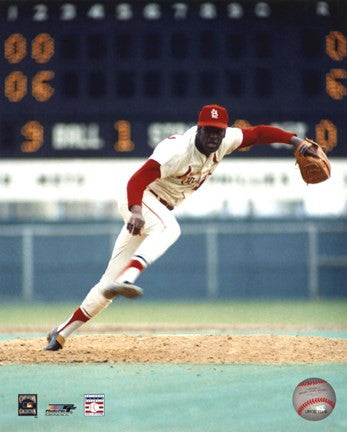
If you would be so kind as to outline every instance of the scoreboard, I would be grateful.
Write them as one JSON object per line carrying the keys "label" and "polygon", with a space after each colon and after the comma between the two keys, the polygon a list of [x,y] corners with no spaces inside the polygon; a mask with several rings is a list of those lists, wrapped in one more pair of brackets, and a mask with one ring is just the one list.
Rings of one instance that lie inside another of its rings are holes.
{"label": "scoreboard", "polygon": [[[274,124],[310,137],[333,148],[332,157],[347,157],[347,0],[317,0],[163,1],[38,1],[0,1],[0,158],[112,158],[147,157],[158,142],[172,133],[181,132],[196,123],[199,110],[203,104],[218,103],[227,107],[232,123],[236,125]],[[252,156],[289,156],[288,149],[272,150],[265,145],[252,149]],[[238,152],[236,157],[244,157],[244,152]]]}

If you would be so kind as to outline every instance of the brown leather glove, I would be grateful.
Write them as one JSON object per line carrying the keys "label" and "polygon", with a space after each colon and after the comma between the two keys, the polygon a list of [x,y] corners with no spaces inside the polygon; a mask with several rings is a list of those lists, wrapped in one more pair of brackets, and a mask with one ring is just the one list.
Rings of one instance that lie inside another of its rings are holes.
{"label": "brown leather glove", "polygon": [[317,143],[307,138],[295,149],[295,155],[297,163],[299,166],[301,174],[303,179],[306,183],[313,184],[322,182],[326,180],[330,177],[331,170],[331,166],[329,160],[326,155],[322,148]]}

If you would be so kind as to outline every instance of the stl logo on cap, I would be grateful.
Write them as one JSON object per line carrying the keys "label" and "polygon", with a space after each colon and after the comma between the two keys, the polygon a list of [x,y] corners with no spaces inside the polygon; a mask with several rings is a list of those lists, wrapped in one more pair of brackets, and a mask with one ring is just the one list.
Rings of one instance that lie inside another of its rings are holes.
{"label": "stl logo on cap", "polygon": [[216,109],[212,109],[211,112],[211,118],[218,119],[218,111]]}
{"label": "stl logo on cap", "polygon": [[213,105],[207,105],[203,106],[201,110],[199,115],[198,126],[201,127],[208,126],[225,129],[228,127],[228,111],[223,107],[215,104]]}

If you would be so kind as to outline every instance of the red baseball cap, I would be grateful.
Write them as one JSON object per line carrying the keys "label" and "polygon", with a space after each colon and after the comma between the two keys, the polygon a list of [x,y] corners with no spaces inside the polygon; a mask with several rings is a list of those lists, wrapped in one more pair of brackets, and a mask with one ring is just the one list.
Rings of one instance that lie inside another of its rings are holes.
{"label": "red baseball cap", "polygon": [[198,126],[210,126],[224,129],[228,127],[228,113],[225,107],[214,104],[211,105],[207,105],[203,106],[201,110],[199,115]]}

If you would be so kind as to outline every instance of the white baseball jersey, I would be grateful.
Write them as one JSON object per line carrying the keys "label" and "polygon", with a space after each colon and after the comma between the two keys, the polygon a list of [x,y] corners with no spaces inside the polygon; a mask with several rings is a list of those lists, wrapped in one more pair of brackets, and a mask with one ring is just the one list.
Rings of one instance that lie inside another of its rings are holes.
{"label": "white baseball jersey", "polygon": [[180,203],[195,190],[199,188],[204,182],[214,171],[224,156],[231,153],[241,145],[243,138],[243,134],[241,129],[228,127],[226,133],[218,150],[207,157],[196,148],[195,141],[197,125],[188,130],[182,135],[174,135],[162,141],[158,144],[150,158],[158,162],[161,166],[161,177],[150,184],[148,188],[154,192],[171,206],[176,206]]}

